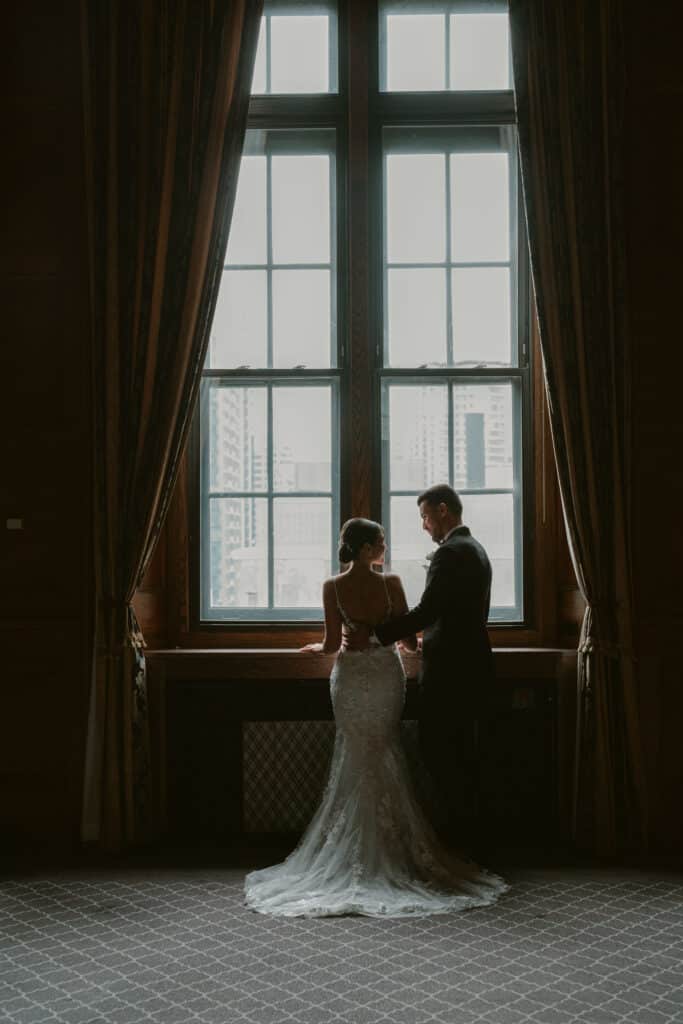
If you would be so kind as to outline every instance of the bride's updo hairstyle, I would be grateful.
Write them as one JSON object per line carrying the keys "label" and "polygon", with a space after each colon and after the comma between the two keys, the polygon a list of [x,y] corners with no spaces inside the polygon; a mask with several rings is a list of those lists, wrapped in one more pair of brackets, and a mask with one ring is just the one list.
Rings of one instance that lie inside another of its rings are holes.
{"label": "bride's updo hairstyle", "polygon": [[352,518],[345,523],[341,529],[338,555],[340,563],[348,563],[356,559],[364,544],[369,544],[373,546],[379,541],[383,531],[382,526],[376,522],[363,518]]}

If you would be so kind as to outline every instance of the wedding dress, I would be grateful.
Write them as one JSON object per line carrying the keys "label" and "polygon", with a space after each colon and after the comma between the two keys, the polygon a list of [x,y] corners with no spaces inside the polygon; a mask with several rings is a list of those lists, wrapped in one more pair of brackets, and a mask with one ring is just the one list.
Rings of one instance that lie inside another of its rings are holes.
{"label": "wedding dress", "polygon": [[[467,860],[460,859],[443,847],[417,801],[400,739],[400,721],[404,704],[406,677],[396,645],[383,647],[376,640],[367,650],[344,650],[339,651],[330,679],[336,734],[328,781],[320,804],[298,846],[283,863],[249,873],[245,880],[245,903],[257,912],[290,917],[317,917],[350,914],[393,917],[442,913],[490,905],[510,887],[502,878]],[[336,597],[345,630],[358,628],[341,607]]]}

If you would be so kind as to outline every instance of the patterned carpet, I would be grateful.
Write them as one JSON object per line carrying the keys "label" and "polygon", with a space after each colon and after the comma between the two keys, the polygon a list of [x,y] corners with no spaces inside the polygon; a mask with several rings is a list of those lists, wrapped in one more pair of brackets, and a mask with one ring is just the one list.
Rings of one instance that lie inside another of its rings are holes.
{"label": "patterned carpet", "polygon": [[136,1022],[230,1024],[521,1024],[594,1024],[683,1022],[683,875],[668,873],[576,869],[509,870],[496,863],[515,887],[496,907],[410,921],[351,918],[308,921],[268,919],[242,907],[242,870],[82,871],[11,878],[0,884],[0,1021],[21,1024],[46,1021],[74,1024],[132,1024]]}

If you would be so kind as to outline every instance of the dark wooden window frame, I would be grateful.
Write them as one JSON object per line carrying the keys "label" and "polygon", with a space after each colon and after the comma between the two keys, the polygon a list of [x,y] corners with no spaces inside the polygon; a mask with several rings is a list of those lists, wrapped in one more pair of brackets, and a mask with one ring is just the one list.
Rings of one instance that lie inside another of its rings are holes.
{"label": "dark wooden window frame", "polygon": [[[340,428],[341,468],[339,487],[342,521],[348,514],[381,518],[380,413],[382,329],[381,283],[381,203],[381,133],[383,125],[513,125],[515,120],[513,93],[382,94],[369,83],[378,83],[378,24],[376,3],[365,0],[342,0],[339,6],[339,93],[325,96],[256,97],[250,102],[249,127],[332,128],[337,132],[337,179],[344,184],[338,192],[338,244],[339,376],[342,416]],[[561,519],[530,286],[524,273],[529,329],[525,345],[523,429],[525,622],[490,626],[494,646],[543,646],[557,642],[557,566]],[[168,520],[166,535],[166,633],[169,645],[185,648],[292,648],[321,637],[321,622],[202,622],[199,617],[199,416],[197,412]],[[520,243],[520,267],[526,266],[526,247]]]}

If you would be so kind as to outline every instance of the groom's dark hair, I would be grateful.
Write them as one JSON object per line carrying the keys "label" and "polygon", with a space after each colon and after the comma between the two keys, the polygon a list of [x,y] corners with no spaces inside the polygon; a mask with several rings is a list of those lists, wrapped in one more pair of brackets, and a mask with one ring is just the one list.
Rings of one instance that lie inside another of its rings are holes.
{"label": "groom's dark hair", "polygon": [[462,516],[463,505],[459,496],[455,490],[448,484],[438,484],[430,487],[417,497],[417,501],[418,507],[423,501],[432,506],[437,506],[443,503],[453,515],[459,518]]}

